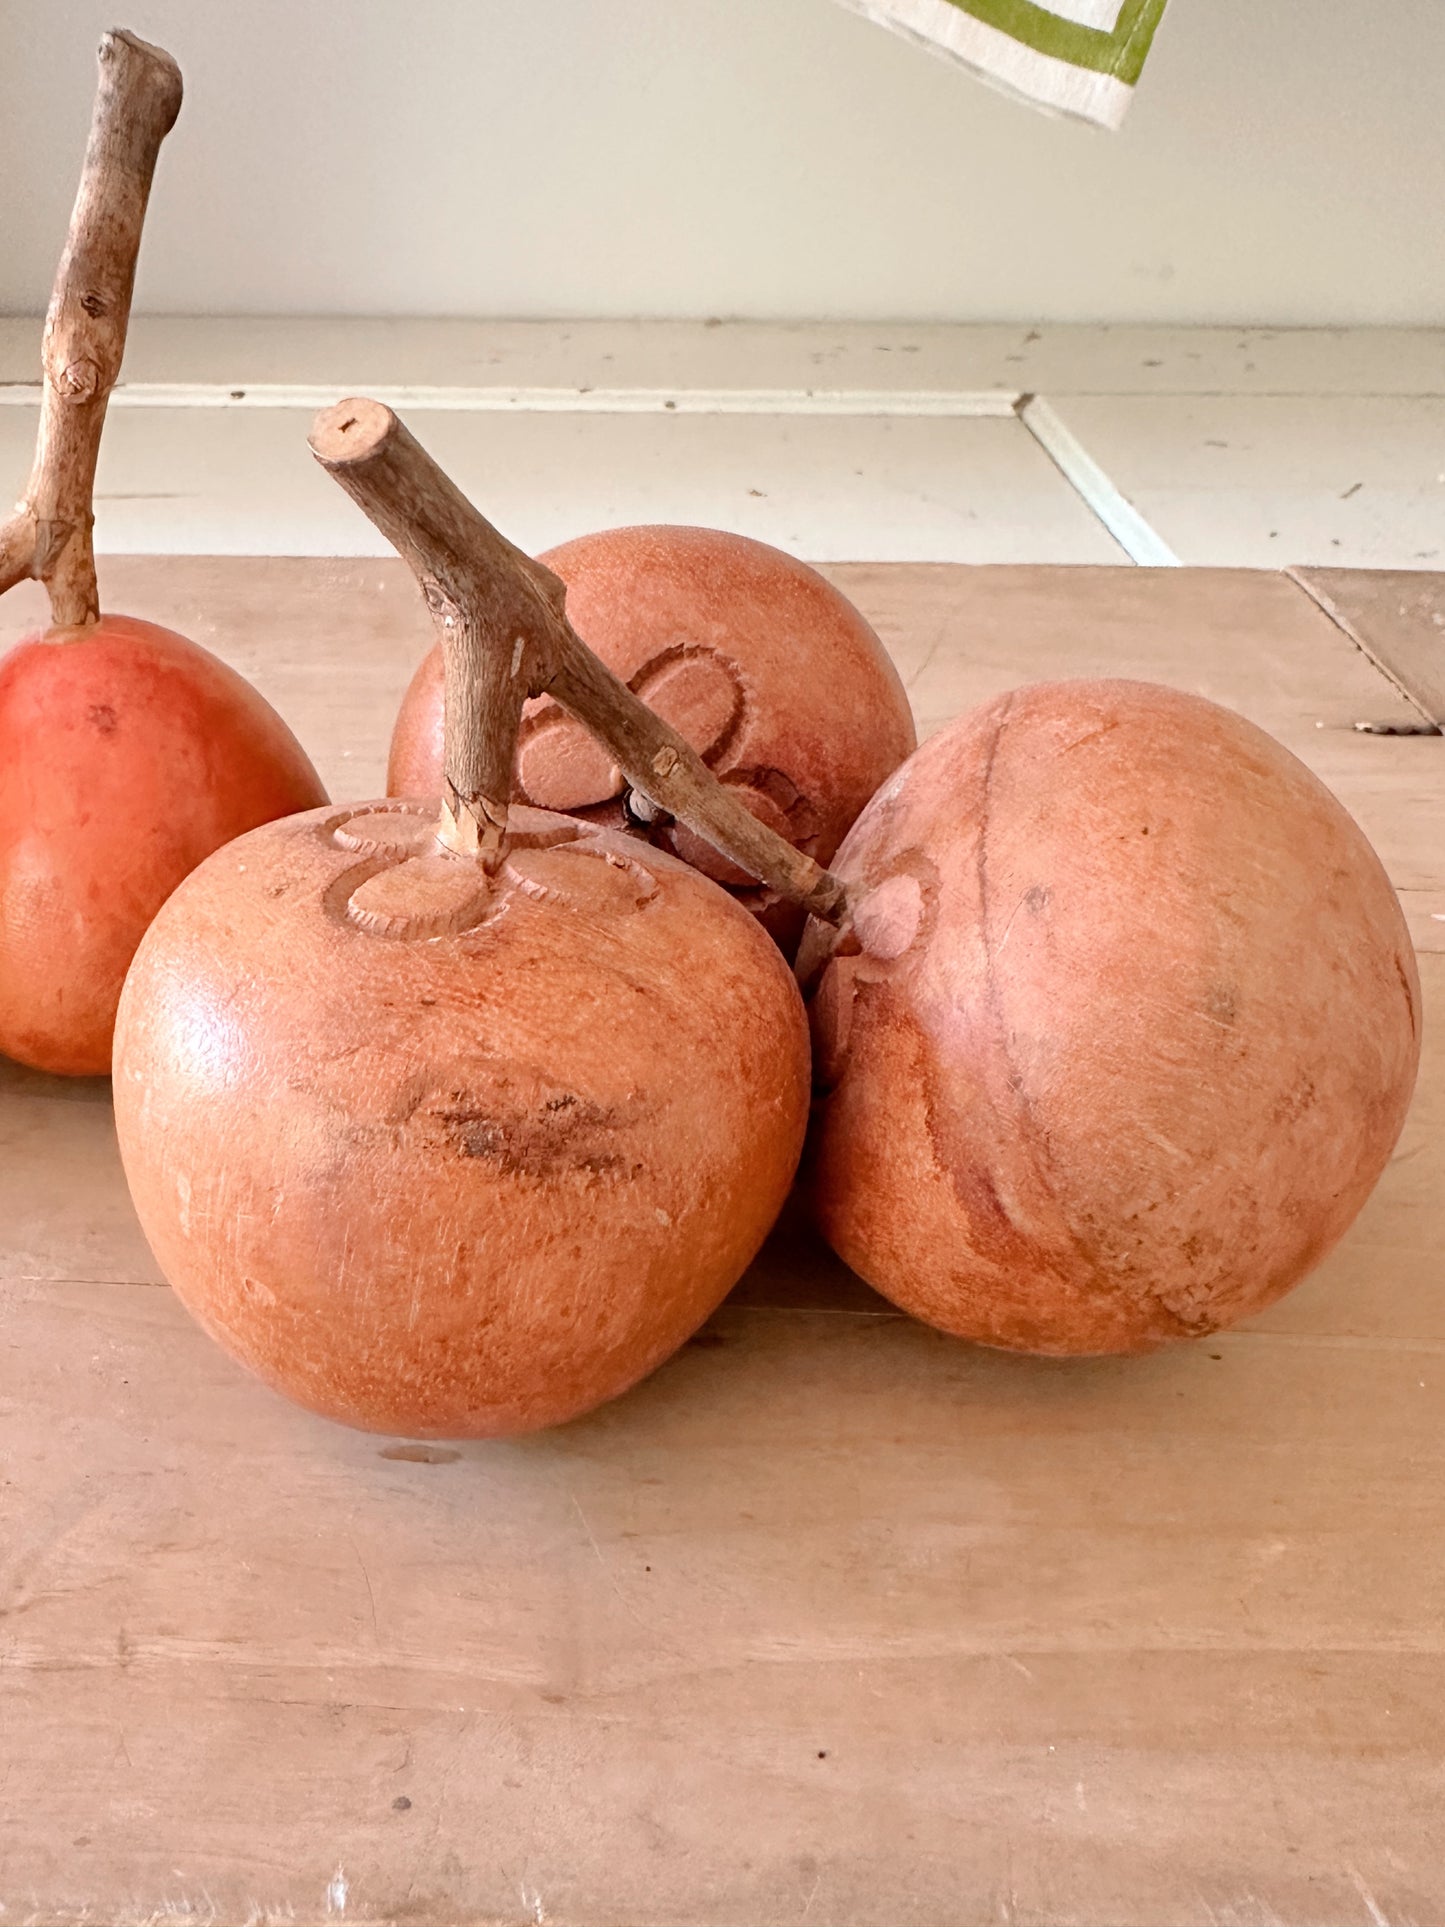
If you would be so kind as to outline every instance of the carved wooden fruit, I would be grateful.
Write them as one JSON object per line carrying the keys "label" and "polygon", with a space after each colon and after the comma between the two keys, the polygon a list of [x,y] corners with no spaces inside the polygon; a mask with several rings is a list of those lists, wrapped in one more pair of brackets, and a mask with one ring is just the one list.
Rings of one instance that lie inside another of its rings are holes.
{"label": "carved wooden fruit", "polygon": [[690,867],[619,832],[507,804],[513,737],[531,667],[532,591],[489,601],[483,574],[489,530],[385,409],[355,401],[318,418],[312,447],[422,574],[454,669],[443,806],[387,802],[306,813],[252,832],[205,861],[171,897],[142,942],[124,992],[116,1040],[116,1124],[137,1212],[168,1279],[206,1328],[246,1365],[305,1406],[359,1427],[425,1436],[484,1436],[559,1423],[625,1390],[683,1342],[740,1276],[783,1203],[801,1150],[808,1105],[808,1037],[800,995],[775,945],[737,903]]}
{"label": "carved wooden fruit", "polygon": [[259,823],[322,802],[325,794],[306,756],[278,716],[246,682],[211,655],[164,627],[109,614],[83,630],[54,632],[16,645],[0,664],[0,1051],[57,1074],[100,1074],[110,1070],[112,1030],[122,982],[141,935],[175,886],[211,851]]}
{"label": "carved wooden fruit", "polygon": [[228,839],[265,820],[322,802],[325,793],[300,746],[259,694],[215,658],[164,627],[99,612],[91,537],[91,493],[108,395],[120,368],[143,216],[158,150],[180,107],[181,77],[167,53],[116,32],[101,40],[99,89],[82,179],[47,323],[41,417],[34,469],[24,502],[0,531],[0,591],[29,575],[47,586],[54,626],[0,658],[0,1051],[50,1072],[79,1074],[109,1071],[116,1002],[135,946],[156,910],[194,864]]}
{"label": "carved wooden fruit", "polygon": [[[843,1259],[899,1305],[941,1328],[988,1344],[1044,1353],[1132,1352],[1208,1332],[1259,1311],[1308,1272],[1351,1224],[1385,1165],[1407,1111],[1419,1056],[1419,983],[1403,916],[1380,863],[1349,815],[1293,755],[1241,717],[1177,691],[1125,681],[1028,687],[967,715],[923,746],[864,811],[834,864],[853,904],[858,950],[828,963],[812,1006],[818,1074],[828,1093],[817,1114],[810,1180],[819,1224]],[[823,945],[811,927],[803,963]]]}
{"label": "carved wooden fruit", "polygon": [[[849,601],[816,571],[774,547],[734,534],[703,528],[661,525],[612,529],[572,540],[538,559],[567,584],[567,615],[585,643],[659,715],[680,732],[760,819],[825,865],[875,789],[916,745],[907,694],[874,631]],[[628,783],[607,747],[550,699],[542,699],[525,719],[520,740],[515,794],[523,801],[623,826]],[[420,664],[405,697],[392,740],[388,785],[392,795],[430,794],[440,778],[442,741],[442,658],[435,648]],[[732,889],[791,948],[800,924],[794,909],[680,823],[664,815],[651,837]]]}
{"label": "carved wooden fruit", "polygon": [[776,948],[714,884],[617,833],[528,812],[497,877],[436,844],[434,812],[385,805],[317,812],[258,829],[209,859],[179,889],[143,941],[125,991],[116,1046],[116,1121],[136,1210],[167,1279],[209,1332],[261,1377],[310,1408],[359,1427],[428,1437],[513,1433],[559,1422],[618,1394],[660,1363],[709,1315],[749,1262],[782,1205],[801,1147],[807,1107],[807,1039],[800,1001]]}

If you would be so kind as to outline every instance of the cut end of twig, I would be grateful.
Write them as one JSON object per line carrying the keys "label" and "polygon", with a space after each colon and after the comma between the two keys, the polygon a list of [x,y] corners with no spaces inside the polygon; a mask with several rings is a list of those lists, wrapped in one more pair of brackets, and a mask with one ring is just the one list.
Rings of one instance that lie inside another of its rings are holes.
{"label": "cut end of twig", "polygon": [[381,450],[400,425],[392,410],[380,403],[366,398],[349,398],[319,412],[314,419],[308,439],[314,455],[329,470],[343,468],[352,463],[370,459]]}
{"label": "cut end of twig", "polygon": [[102,33],[97,57],[102,67],[109,60],[138,58],[154,69],[154,77],[163,97],[171,101],[170,116],[161,133],[169,133],[181,108],[181,95],[185,90],[181,81],[181,70],[164,46],[158,46],[127,27],[112,27],[109,33]]}
{"label": "cut end of twig", "polygon": [[127,29],[114,28],[103,34],[98,51],[98,59],[103,70],[108,64],[128,60],[141,60],[152,70],[152,84],[156,90],[158,133],[163,137],[175,123],[183,100],[183,82],[179,65],[170,53]]}

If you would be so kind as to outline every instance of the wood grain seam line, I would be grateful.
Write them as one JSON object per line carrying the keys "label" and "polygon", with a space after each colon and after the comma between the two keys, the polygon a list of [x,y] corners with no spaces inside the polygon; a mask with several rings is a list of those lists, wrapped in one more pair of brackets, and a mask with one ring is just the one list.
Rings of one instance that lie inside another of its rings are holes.
{"label": "wood grain seam line", "polygon": [[[1349,1350],[1388,1355],[1445,1356],[1445,1339],[1243,1328],[1211,1334],[1208,1344],[1234,1346],[1264,1342],[1292,1349]],[[712,1316],[732,1320],[755,1315],[809,1318],[840,1318],[866,1322],[913,1326],[927,1334],[931,1330],[901,1311],[856,1309],[851,1307],[730,1304],[725,1301]],[[16,1285],[95,1289],[128,1288],[169,1291],[164,1281],[66,1278],[37,1274],[0,1274],[0,1290]],[[1027,1362],[1069,1371],[1071,1362],[1046,1359]],[[959,1355],[981,1356],[981,1348],[961,1346]],[[1110,1361],[1084,1360],[1071,1363],[1086,1366]],[[1397,1153],[1392,1164],[1416,1153]]]}
{"label": "wood grain seam line", "polygon": [[1427,702],[1393,666],[1390,662],[1381,656],[1329,598],[1302,573],[1302,564],[1284,569],[1283,574],[1335,627],[1417,713],[1423,721],[1440,726],[1445,725],[1445,715],[1435,715]]}

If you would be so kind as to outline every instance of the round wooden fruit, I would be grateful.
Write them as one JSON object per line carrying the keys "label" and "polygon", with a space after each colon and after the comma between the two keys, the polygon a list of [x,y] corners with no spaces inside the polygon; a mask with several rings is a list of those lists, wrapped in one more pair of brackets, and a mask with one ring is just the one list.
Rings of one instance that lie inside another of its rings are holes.
{"label": "round wooden fruit", "polygon": [[143,216],[159,149],[180,108],[182,78],[168,53],[117,31],[101,39],[96,105],[79,191],[47,321],[37,452],[26,496],[0,531],[0,591],[29,576],[45,583],[53,626],[0,658],[0,1051],[48,1072],[79,1074],[109,1071],[114,1015],[125,971],[151,917],[194,864],[230,838],[269,818],[320,804],[325,794],[305,754],[277,715],[249,685],[205,651],[156,624],[99,612],[92,542],[92,490],[108,395],[120,369]]}
{"label": "round wooden fruit", "polygon": [[209,1332],[262,1377],[308,1407],[361,1428],[431,1436],[488,1436],[559,1423],[625,1390],[679,1346],[736,1282],[780,1210],[801,1151],[808,1106],[808,1036],[801,998],[781,955],[754,919],[705,876],[618,831],[508,804],[517,724],[528,690],[558,682],[619,717],[625,742],[672,783],[706,771],[577,642],[560,618],[561,584],[505,544],[385,408],[355,399],[317,417],[312,450],[401,551],[424,585],[449,660],[444,789],[440,805],[390,801],[299,815],[242,836],[196,869],[153,921],[128,976],[117,1027],[114,1098],[121,1149],[139,1217],[168,1279]]}
{"label": "round wooden fruit", "polygon": [[782,1205],[801,1150],[809,1086],[803,1006],[780,955],[754,921],[705,878],[617,833],[526,810],[496,877],[436,843],[434,810],[384,804],[317,811],[256,830],[205,861],[169,900],[142,943],[126,986],[116,1038],[116,1123],[135,1208],[165,1276],[208,1331],[263,1379],[309,1408],[361,1428],[427,1437],[508,1434],[558,1423],[622,1392],[673,1352],[718,1304],[753,1256]]}
{"label": "round wooden fruit", "polygon": [[[772,546],[707,528],[662,525],[614,529],[571,540],[538,559],[567,584],[567,615],[584,641],[650,708],[683,735],[756,816],[823,865],[873,792],[917,742],[906,693],[877,635],[851,603],[816,571]],[[629,820],[625,777],[607,747],[549,698],[532,705],[519,741],[515,794],[525,802],[621,826]],[[392,743],[387,786],[393,795],[431,794],[439,782],[442,748],[442,658],[436,648],[420,664],[403,702]],[[800,922],[794,909],[680,823],[665,817],[651,837],[733,890],[787,944],[796,941]]]}
{"label": "round wooden fruit", "polygon": [[1259,1311],[1309,1272],[1352,1222],[1391,1154],[1411,1097],[1419,1049],[1419,985],[1405,922],[1383,868],[1352,819],[1305,767],[1257,727],[1210,703],[1160,686],[1106,681],[1031,687],[987,704],[934,737],[894,776],[859,819],[833,867],[849,888],[859,949],[828,964],[812,1006],[818,1074],[824,1086],[810,1165],[817,1221],[842,1258],[897,1304],[947,1331],[995,1346],[1052,1354],[1134,1352],[1208,1332]]}
{"label": "round wooden fruit", "polygon": [[40,1069],[65,1074],[103,1074],[110,1070],[112,1032],[121,985],[141,935],[174,888],[205,856],[247,829],[325,800],[316,772],[288,728],[248,683],[207,652],[164,627],[107,614],[83,630],[56,630],[16,645],[0,663],[0,1051]]}

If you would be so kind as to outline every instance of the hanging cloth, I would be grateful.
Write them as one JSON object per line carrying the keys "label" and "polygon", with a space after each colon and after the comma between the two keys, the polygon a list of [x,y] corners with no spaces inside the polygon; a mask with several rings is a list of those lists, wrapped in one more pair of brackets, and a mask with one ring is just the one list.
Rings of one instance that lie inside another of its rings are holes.
{"label": "hanging cloth", "polygon": [[841,4],[944,57],[955,60],[991,84],[1038,107],[1112,129],[1120,126],[1167,0],[1050,0],[1047,5],[1025,0],[840,0]]}

